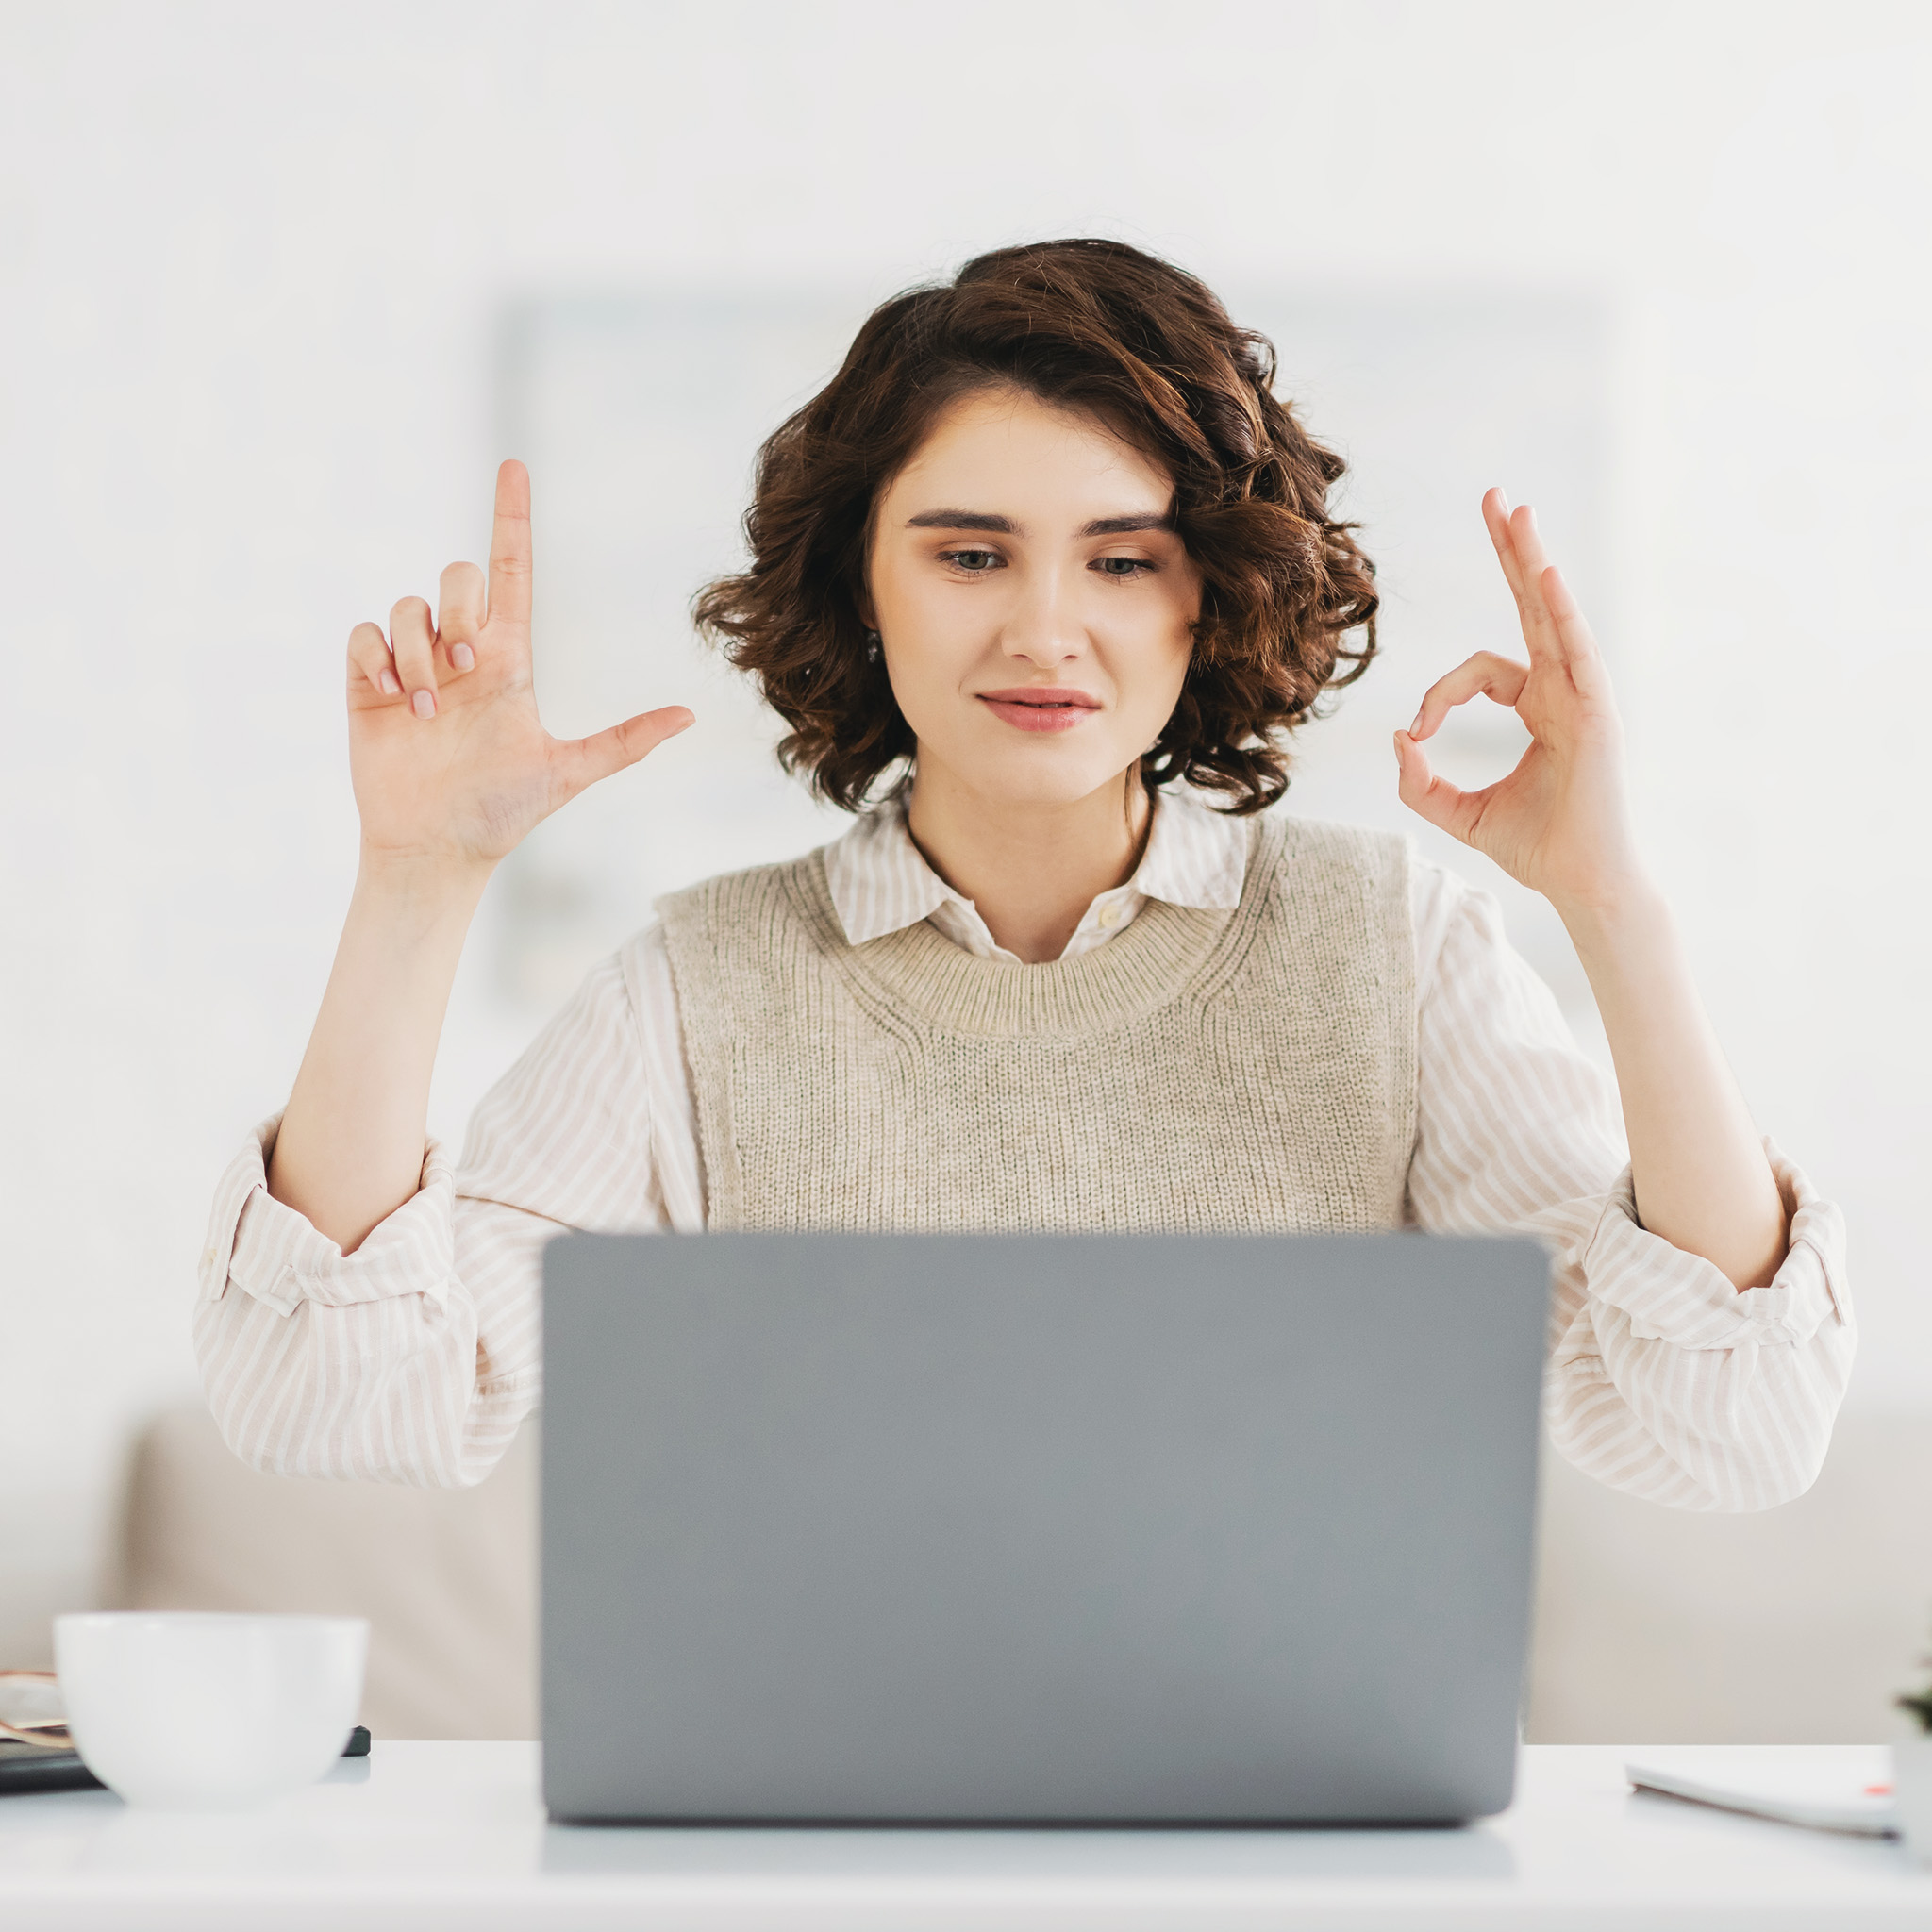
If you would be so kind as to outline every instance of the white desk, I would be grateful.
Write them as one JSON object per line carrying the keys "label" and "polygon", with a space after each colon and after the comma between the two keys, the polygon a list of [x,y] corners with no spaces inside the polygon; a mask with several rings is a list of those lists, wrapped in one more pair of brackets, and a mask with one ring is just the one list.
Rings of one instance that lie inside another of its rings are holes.
{"label": "white desk", "polygon": [[[378,1742],[366,1767],[348,1763],[313,1790],[263,1813],[208,1817],[132,1811],[104,1791],[0,1799],[0,1924],[25,1932],[228,1932],[270,1927],[357,1932],[422,1927],[576,1932],[576,1928],[797,1927],[827,1932],[980,1927],[1185,1928],[1561,1928],[1786,1932],[1786,1928],[1932,1927],[1932,1873],[1914,1869],[1896,1843],[1806,1832],[1628,1792],[1616,1748],[1532,1746],[1524,1752],[1517,1806],[1504,1817],[1461,1832],[713,1832],[549,1827],[539,1807],[535,1745]],[[1886,1775],[1885,1753],[1828,1746],[1860,1780]]]}

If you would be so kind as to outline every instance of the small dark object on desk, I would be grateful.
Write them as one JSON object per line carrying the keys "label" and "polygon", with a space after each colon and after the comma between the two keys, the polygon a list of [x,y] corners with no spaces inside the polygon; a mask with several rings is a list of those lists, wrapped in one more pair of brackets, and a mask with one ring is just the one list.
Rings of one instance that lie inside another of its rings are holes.
{"label": "small dark object on desk", "polygon": [[[37,1745],[0,1740],[0,1796],[22,1793],[106,1789],[87,1768],[76,1751],[50,1750]],[[366,1757],[371,1749],[371,1733],[363,1726],[354,1728],[342,1754],[344,1758]]]}

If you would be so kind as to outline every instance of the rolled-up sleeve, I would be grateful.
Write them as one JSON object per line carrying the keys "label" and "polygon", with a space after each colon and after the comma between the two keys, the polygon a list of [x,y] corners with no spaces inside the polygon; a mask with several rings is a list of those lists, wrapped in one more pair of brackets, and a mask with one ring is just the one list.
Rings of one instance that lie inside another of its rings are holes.
{"label": "rolled-up sleeve", "polygon": [[1507,944],[1493,899],[1437,872],[1418,885],[1418,1131],[1408,1187],[1416,1224],[1441,1233],[1515,1229],[1541,1237],[1553,1257],[1551,1344],[1544,1396],[1550,1438],[1562,1455],[1605,1484],[1657,1503],[1693,1510],[1768,1508],[1802,1493],[1819,1473],[1857,1347],[1840,1212],[1772,1142],[1765,1149],[1790,1217],[1789,1250],[1772,1283],[1740,1292],[1716,1266],[1649,1233],[1639,1223],[1613,1083],[1575,1047],[1551,992]]}
{"label": "rolled-up sleeve", "polygon": [[1789,1250],[1772,1283],[1740,1292],[1715,1265],[1669,1244],[1639,1225],[1627,1166],[1603,1199],[1561,1204],[1526,1224],[1551,1241],[1557,1279],[1546,1399],[1551,1439],[1569,1459],[1607,1484],[1656,1502],[1687,1508],[1745,1510],[1774,1507],[1805,1491],[1821,1468],[1857,1346],[1843,1264],[1842,1217],[1774,1146],[1766,1149],[1790,1217]]}
{"label": "rolled-up sleeve", "polygon": [[541,1392],[540,1293],[542,1246],[567,1227],[644,1232],[665,1224],[652,1158],[650,1107],[641,1069],[640,1030],[619,960],[598,969],[475,1111],[459,1174],[436,1142],[426,1148],[419,1189],[348,1255],[267,1190],[266,1173],[278,1123],[270,1120],[242,1148],[219,1183],[202,1263],[194,1341],[210,1407],[231,1449],[257,1468],[279,1474],[447,1486],[476,1483],[494,1466]]}

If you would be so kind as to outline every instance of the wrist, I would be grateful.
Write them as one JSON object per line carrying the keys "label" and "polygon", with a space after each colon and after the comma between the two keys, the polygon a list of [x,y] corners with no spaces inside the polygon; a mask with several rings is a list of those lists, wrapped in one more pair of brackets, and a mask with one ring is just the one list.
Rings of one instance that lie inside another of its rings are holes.
{"label": "wrist", "polygon": [[358,901],[409,908],[419,915],[456,914],[466,920],[475,908],[494,870],[494,861],[478,860],[444,853],[414,852],[363,845],[354,895]]}
{"label": "wrist", "polygon": [[1602,970],[1636,966],[1660,953],[1673,953],[1676,944],[1674,919],[1667,899],[1652,879],[1639,874],[1590,894],[1552,900],[1586,971],[1595,982]]}

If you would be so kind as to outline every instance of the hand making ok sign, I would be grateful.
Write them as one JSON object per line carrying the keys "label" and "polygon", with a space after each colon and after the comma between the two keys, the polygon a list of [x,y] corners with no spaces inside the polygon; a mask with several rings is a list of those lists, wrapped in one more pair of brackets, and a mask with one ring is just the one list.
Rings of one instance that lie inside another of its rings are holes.
{"label": "hand making ok sign", "polygon": [[[1547,558],[1529,507],[1510,510],[1501,490],[1491,490],[1483,500],[1484,518],[1516,603],[1529,663],[1481,651],[1429,687],[1410,730],[1395,733],[1400,798],[1419,814],[1489,857],[1515,879],[1549,897],[1559,908],[1606,908],[1641,878],[1625,795],[1622,727],[1599,649],[1560,573]],[[1439,729],[1452,708],[1479,693],[1514,708],[1533,740],[1511,774],[1480,791],[1465,791],[1433,774],[1422,743]]]}

